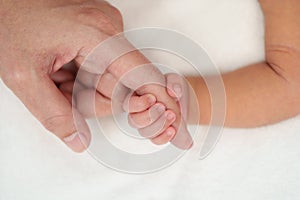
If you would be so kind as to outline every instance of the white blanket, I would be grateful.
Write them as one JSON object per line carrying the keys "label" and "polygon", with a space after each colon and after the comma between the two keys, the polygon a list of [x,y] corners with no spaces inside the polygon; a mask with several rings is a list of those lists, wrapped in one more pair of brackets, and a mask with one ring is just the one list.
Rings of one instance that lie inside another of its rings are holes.
{"label": "white blanket", "polygon": [[[300,199],[300,175],[300,118],[291,119],[276,125],[254,129],[224,129],[222,137],[213,152],[205,160],[199,160],[199,145],[197,144],[178,161],[171,166],[154,174],[140,175],[123,174],[102,166],[87,153],[78,155],[71,152],[55,137],[43,129],[15,96],[0,81],[0,200],[29,200],[42,199],[47,200],[112,199],[133,200],[137,199],[160,200],[206,199],[210,200],[229,199],[271,199]],[[264,57],[263,49],[263,19],[258,3],[254,0],[162,0],[140,0],[120,1],[115,0],[110,1],[121,10],[124,16],[126,29],[141,27],[160,27],[172,29],[184,33],[203,46],[221,70],[226,71],[232,70],[250,63],[261,61]],[[117,130],[108,118],[106,122],[111,128],[111,135],[116,134]]]}

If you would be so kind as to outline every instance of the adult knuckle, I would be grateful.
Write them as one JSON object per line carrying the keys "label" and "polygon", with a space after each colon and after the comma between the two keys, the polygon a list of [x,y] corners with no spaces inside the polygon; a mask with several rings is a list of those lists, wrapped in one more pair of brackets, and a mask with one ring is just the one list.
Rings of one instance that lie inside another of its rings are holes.
{"label": "adult knuckle", "polygon": [[119,9],[115,8],[117,7],[112,7],[112,11],[116,20],[120,23],[122,23],[122,27],[123,25],[123,18],[122,14]]}
{"label": "adult knuckle", "polygon": [[90,7],[86,8],[85,6],[80,12],[78,16],[79,20],[83,22],[84,24],[92,27],[97,29],[100,33],[102,38],[104,32],[105,33],[109,36],[111,36],[116,34],[121,31],[120,30],[119,31],[116,25],[115,27],[115,25],[112,18],[107,15],[101,10],[95,7]]}

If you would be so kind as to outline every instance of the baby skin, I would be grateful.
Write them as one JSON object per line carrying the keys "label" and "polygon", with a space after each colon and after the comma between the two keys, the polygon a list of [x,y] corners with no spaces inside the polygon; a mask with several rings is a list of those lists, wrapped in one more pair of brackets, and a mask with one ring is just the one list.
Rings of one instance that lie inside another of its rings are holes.
{"label": "baby skin", "polygon": [[[265,62],[257,63],[222,75],[226,94],[226,111],[225,126],[247,128],[256,127],[276,123],[289,118],[299,115],[300,111],[300,20],[300,5],[299,1],[293,0],[260,0],[265,19]],[[208,124],[211,119],[211,101],[209,92],[204,80],[202,77],[186,77],[187,82],[190,84],[191,88],[185,86],[183,79],[173,74],[173,81],[168,81],[167,88],[163,89],[168,92],[169,97],[166,96],[166,92],[161,95],[163,88],[157,89],[153,86],[148,86],[142,93],[136,92],[141,95],[147,94],[153,94],[157,99],[157,103],[153,105],[149,105],[137,110],[129,110],[129,121],[132,126],[139,129],[143,134],[143,130],[165,123],[161,131],[150,139],[156,144],[164,144],[173,140],[180,132],[173,122],[185,121],[181,116],[183,108],[187,109],[187,114],[186,119],[188,123],[197,124],[195,123]],[[167,109],[159,115],[150,115],[151,111],[157,109],[158,106],[162,110]],[[195,101],[199,106],[198,114],[201,110],[201,117],[199,121],[195,114]],[[196,94],[196,99],[186,97],[192,91]],[[172,116],[168,121],[168,117],[173,111],[176,117],[176,121]],[[138,96],[133,96],[129,101],[134,102]],[[177,108],[173,101],[177,102]]]}
{"label": "baby skin", "polygon": [[[133,96],[125,101],[123,107],[125,111],[132,113],[129,118],[129,121],[131,125],[139,130],[141,136],[151,139],[153,143],[158,144],[167,143],[164,141],[170,141],[177,147],[181,149],[187,149],[191,147],[193,142],[191,137],[188,132],[185,120],[186,117],[175,97],[171,96],[166,84],[172,82],[172,76],[165,76],[142,55],[137,51],[123,56],[111,65],[109,66],[108,71],[125,86],[131,89],[135,89],[135,92]],[[149,98],[143,98],[149,100],[155,104],[138,103],[140,98],[146,95]],[[118,67],[121,65],[123,66],[122,68]]]}

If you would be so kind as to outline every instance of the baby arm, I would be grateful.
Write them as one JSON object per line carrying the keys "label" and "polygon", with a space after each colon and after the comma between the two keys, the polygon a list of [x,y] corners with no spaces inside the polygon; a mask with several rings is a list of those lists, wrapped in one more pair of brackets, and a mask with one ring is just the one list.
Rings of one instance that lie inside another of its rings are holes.
{"label": "baby arm", "polygon": [[[265,36],[266,58],[265,62],[254,64],[244,68],[222,75],[225,87],[227,99],[227,112],[225,125],[232,127],[255,127],[278,122],[297,115],[300,113],[300,35],[300,2],[292,0],[283,1],[277,0],[273,1],[269,0],[262,0],[260,1],[265,17]],[[205,124],[209,123],[211,115],[211,105],[208,91],[203,79],[199,77],[187,77],[197,95],[201,112],[201,123]]]}
{"label": "baby arm", "polygon": [[[225,125],[232,127],[255,127],[278,122],[297,115],[300,113],[300,35],[300,2],[292,0],[283,1],[277,0],[261,0],[260,2],[265,18],[265,40],[266,58],[265,62],[254,64],[244,68],[222,75],[225,87],[227,99],[227,112]],[[201,118],[200,123],[205,124],[209,123],[211,115],[211,104],[208,90],[202,77],[189,77],[187,78],[197,95],[201,112]]]}
{"label": "baby arm", "polygon": [[[260,0],[265,18],[265,35],[266,57],[265,62],[254,64],[226,74],[222,74],[226,95],[226,111],[225,126],[232,127],[255,127],[275,123],[300,114],[300,30],[300,2],[293,0],[282,1],[280,0]],[[199,106],[199,112],[201,111],[200,124],[208,124],[211,119],[211,103],[210,94],[203,78],[201,77],[186,77],[196,95],[196,100]],[[199,122],[194,116],[195,104],[191,102],[187,104],[189,108],[188,122],[194,124]]]}

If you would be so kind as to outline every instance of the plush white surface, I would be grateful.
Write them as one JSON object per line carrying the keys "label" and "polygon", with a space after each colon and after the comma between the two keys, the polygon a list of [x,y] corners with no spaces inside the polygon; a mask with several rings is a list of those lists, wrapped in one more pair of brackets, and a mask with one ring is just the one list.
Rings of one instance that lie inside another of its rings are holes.
{"label": "plush white surface", "polygon": [[[68,150],[59,140],[44,130],[41,126],[24,107],[20,101],[0,82],[0,200],[29,200],[42,199],[46,200],[59,199],[65,200],[90,199],[136,199],[159,200],[206,199],[210,200],[229,199],[273,199],[299,199],[300,175],[300,117],[272,126],[254,129],[225,129],[221,139],[212,154],[204,160],[198,160],[199,152],[199,145],[195,145],[183,158],[170,167],[157,173],[145,175],[128,175],[113,171],[96,162],[88,153],[77,155]],[[138,0],[118,1],[110,1],[122,10],[127,29],[139,27],[152,26],[170,28],[184,33],[205,47],[222,71],[232,70],[243,65],[263,60],[263,25],[261,12],[256,0],[162,0]],[[116,133],[115,129],[111,124],[111,133]]]}

